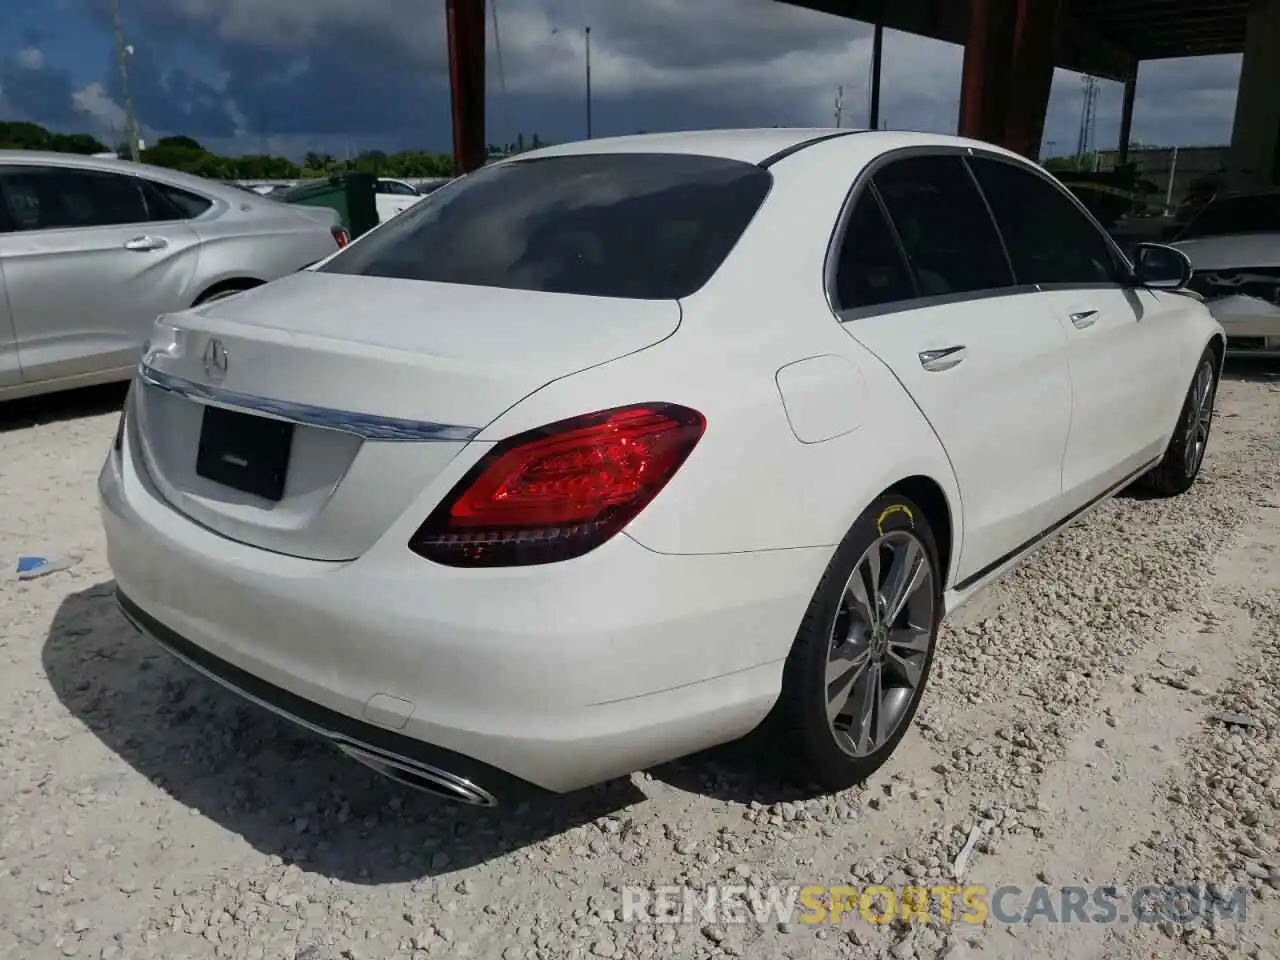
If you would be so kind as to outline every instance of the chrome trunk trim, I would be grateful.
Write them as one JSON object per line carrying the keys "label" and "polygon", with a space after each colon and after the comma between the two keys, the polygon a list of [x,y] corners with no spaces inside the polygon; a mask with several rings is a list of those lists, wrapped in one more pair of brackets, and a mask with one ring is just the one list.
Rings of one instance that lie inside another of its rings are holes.
{"label": "chrome trunk trim", "polygon": [[147,385],[200,403],[264,416],[297,424],[332,430],[354,435],[367,440],[402,442],[469,441],[480,432],[481,428],[379,416],[287,401],[273,400],[199,383],[165,373],[145,364],[139,364],[138,378]]}

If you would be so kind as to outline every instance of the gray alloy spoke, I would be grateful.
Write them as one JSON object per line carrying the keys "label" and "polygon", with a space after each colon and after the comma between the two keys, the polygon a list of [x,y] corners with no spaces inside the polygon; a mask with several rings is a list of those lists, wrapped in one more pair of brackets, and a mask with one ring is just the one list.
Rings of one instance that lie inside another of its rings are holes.
{"label": "gray alloy spoke", "polygon": [[920,687],[933,638],[935,595],[933,566],[921,540],[911,531],[895,529],[877,538],[857,562],[841,597],[841,604],[830,632],[824,686],[826,717],[836,743],[847,753],[858,758],[871,755],[884,746],[899,729]]}

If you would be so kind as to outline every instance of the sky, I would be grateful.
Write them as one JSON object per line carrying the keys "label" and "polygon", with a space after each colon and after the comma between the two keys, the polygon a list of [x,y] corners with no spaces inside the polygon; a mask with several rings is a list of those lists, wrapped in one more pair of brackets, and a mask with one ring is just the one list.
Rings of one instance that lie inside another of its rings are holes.
{"label": "sky", "polygon": [[[554,142],[585,137],[585,26],[590,26],[593,135],[707,127],[833,125],[837,90],[844,85],[843,126],[866,125],[871,27],[769,0],[488,0],[488,141],[499,144],[535,134]],[[449,152],[450,134],[444,0],[118,0],[130,56],[129,87],[145,137],[184,133],[223,153],[286,153],[413,149]],[[111,25],[111,0],[0,0],[0,120],[30,120],[60,131],[93,133],[110,144],[122,140],[124,114]],[[1214,57],[1144,63],[1139,74],[1133,140],[1162,145],[1209,145],[1229,142],[1240,57]],[[958,46],[887,31],[882,79],[882,126],[952,134],[956,125],[962,53]],[[1074,153],[1080,124],[1083,78],[1059,69],[1055,76],[1045,136],[1045,155]],[[1117,142],[1122,91],[1118,83],[1100,81],[1095,144],[1106,149]]]}

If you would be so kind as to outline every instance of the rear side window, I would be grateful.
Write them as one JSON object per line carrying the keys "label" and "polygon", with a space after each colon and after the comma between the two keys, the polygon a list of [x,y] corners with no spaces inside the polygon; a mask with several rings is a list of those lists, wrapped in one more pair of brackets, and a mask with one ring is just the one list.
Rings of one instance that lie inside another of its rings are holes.
{"label": "rear side window", "polygon": [[892,162],[874,175],[873,180],[899,236],[921,297],[947,296],[1007,288],[1013,284],[1012,273],[999,236],[982,197],[958,155],[915,156]]}
{"label": "rear side window", "polygon": [[691,295],[709,280],[741,236],[769,190],[771,174],[756,166],[727,159],[669,154],[604,154],[518,161],[481,169],[446,186],[319,268],[324,272],[630,299],[675,299]]}
{"label": "rear side window", "polygon": [[0,189],[13,229],[21,231],[107,226],[144,223],[149,219],[139,184],[134,178],[122,175],[54,167],[21,167],[0,171]]}
{"label": "rear side window", "polygon": [[1178,239],[1188,239],[1198,237],[1256,233],[1280,233],[1280,194],[1265,194],[1255,196],[1235,197],[1210,201],[1185,229]]}
{"label": "rear side window", "polygon": [[912,279],[897,242],[873,191],[864,191],[852,210],[841,245],[836,270],[836,300],[838,310],[869,308],[909,300],[915,296]]}
{"label": "rear side window", "polygon": [[199,195],[168,185],[152,181],[143,181],[147,196],[152,221],[195,219],[212,206],[212,201]]}
{"label": "rear side window", "polygon": [[1021,169],[1007,162],[976,157],[969,160],[971,167],[993,211],[1006,243],[1019,282],[1025,284],[1055,284],[1086,285],[1115,282],[1120,272],[1120,264],[1108,239],[1063,191],[1032,171]]}

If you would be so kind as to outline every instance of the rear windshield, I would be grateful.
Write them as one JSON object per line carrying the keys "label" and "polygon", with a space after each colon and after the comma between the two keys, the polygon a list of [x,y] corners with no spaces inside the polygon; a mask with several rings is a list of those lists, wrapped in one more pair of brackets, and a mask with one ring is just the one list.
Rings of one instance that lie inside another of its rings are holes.
{"label": "rear windshield", "polygon": [[1244,196],[1210,201],[1187,226],[1178,239],[1239,234],[1280,232],[1280,194],[1264,194],[1255,196]]}
{"label": "rear windshield", "polygon": [[747,163],[711,157],[665,154],[607,154],[518,161],[487,167],[447,185],[319,268],[324,272],[642,300],[675,299],[688,296],[706,283],[737,242],[769,190],[772,176],[764,169]]}

